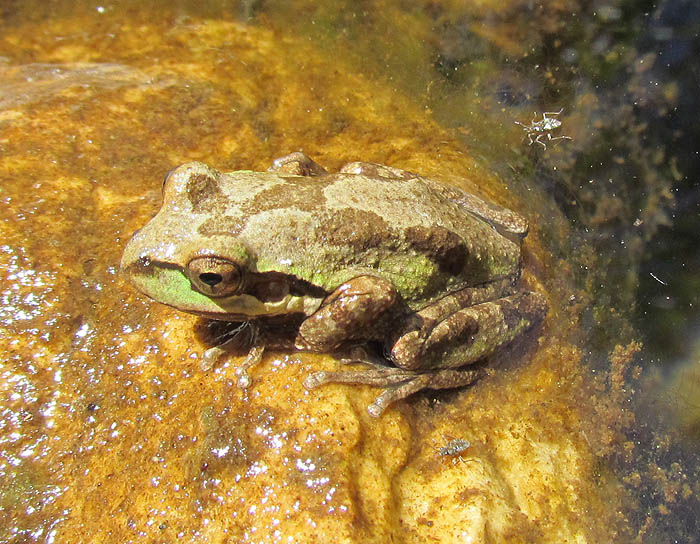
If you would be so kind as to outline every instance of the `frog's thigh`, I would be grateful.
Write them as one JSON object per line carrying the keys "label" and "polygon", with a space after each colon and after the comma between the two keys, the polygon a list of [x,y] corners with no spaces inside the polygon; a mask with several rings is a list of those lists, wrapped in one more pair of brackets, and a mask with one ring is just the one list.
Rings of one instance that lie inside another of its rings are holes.
{"label": "frog's thigh", "polygon": [[[423,320],[423,327],[410,331],[397,339],[391,349],[390,359],[398,366],[405,369],[426,370],[432,368],[454,368],[474,362],[488,355],[526,330],[542,321],[547,311],[547,305],[543,296],[537,293],[523,291],[510,296],[460,309],[441,320]],[[429,306],[417,315],[429,311]]]}
{"label": "frog's thigh", "polygon": [[453,292],[435,301],[407,318],[406,322],[395,331],[392,342],[392,346],[396,339],[415,332],[418,337],[424,339],[437,324],[462,309],[502,298],[514,292],[514,284],[518,277],[508,277],[502,279],[486,283],[479,286],[466,288]]}
{"label": "frog's thigh", "polygon": [[332,351],[348,340],[366,338],[366,332],[369,326],[374,324],[379,316],[396,302],[397,295],[392,283],[379,277],[366,275],[356,277],[341,285],[326,298],[319,309],[301,324],[295,343],[299,349],[308,349],[321,352]]}

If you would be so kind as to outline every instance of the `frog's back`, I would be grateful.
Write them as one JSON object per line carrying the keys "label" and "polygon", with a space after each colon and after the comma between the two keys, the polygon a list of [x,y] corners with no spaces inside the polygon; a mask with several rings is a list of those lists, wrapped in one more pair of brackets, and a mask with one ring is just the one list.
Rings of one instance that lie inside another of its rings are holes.
{"label": "frog's back", "polygon": [[[463,285],[474,285],[515,274],[520,268],[520,243],[499,234],[491,225],[465,208],[460,202],[463,195],[461,191],[418,176],[401,179],[379,179],[357,176],[339,180],[338,186],[348,188],[343,194],[352,195],[351,209],[362,211],[368,234],[355,234],[358,250],[371,233],[380,232],[390,250],[394,252],[392,257],[386,257],[384,269],[392,276],[404,273],[421,275],[421,271],[430,272],[430,279],[425,280],[439,292]],[[335,185],[327,191],[333,198],[328,199],[333,203],[336,198],[338,210],[342,208],[344,198]],[[330,223],[343,231],[348,230],[336,221]],[[356,228],[361,224],[355,221]]]}
{"label": "frog's back", "polygon": [[[474,285],[516,273],[520,263],[519,244],[498,234],[488,223],[466,210],[459,202],[459,191],[418,176],[395,179],[344,173],[310,177],[255,174],[246,185],[236,172],[237,196],[229,201],[233,207],[224,215],[240,218],[235,221],[239,225],[245,219],[245,225],[237,235],[240,241],[253,248],[259,271],[279,270],[281,264],[288,272],[330,290],[354,276],[363,273],[376,274],[391,280],[408,300],[423,300],[466,285]],[[246,186],[247,197],[239,191]]]}

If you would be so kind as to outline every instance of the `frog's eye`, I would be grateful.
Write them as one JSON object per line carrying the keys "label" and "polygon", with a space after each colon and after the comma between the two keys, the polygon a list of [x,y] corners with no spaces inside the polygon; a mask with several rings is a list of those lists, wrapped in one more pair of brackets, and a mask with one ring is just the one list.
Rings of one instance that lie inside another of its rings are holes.
{"label": "frog's eye", "polygon": [[227,259],[211,256],[203,256],[192,259],[187,266],[187,273],[192,286],[195,290],[205,295],[213,297],[221,297],[235,294],[240,291],[243,281],[243,275],[241,267],[236,263]]}

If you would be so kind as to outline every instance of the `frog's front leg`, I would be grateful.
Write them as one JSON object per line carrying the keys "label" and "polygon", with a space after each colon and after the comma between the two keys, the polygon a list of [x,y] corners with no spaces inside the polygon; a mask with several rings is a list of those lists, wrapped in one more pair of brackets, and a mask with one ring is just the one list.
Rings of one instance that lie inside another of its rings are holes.
{"label": "frog's front leg", "polygon": [[386,310],[394,305],[397,299],[397,293],[391,282],[376,276],[357,276],[343,284],[325,298],[320,307],[301,324],[295,343],[297,348],[321,352],[333,351],[348,341],[368,338],[368,331]]}
{"label": "frog's front leg", "polygon": [[248,372],[248,370],[257,365],[262,359],[265,347],[264,341],[260,336],[260,332],[257,326],[251,322],[245,322],[230,333],[230,337],[220,344],[206,350],[203,354],[202,361],[199,368],[204,372],[212,370],[219,360],[227,354],[232,346],[241,344],[241,340],[240,335],[242,331],[248,330],[250,335],[250,348],[248,353],[242,364],[236,368],[235,373],[238,378],[238,386],[242,388],[247,388],[251,382]]}

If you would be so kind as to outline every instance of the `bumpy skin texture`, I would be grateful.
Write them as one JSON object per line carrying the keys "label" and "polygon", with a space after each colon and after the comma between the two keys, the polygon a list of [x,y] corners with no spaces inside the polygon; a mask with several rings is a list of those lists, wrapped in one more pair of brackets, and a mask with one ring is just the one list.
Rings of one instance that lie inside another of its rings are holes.
{"label": "bumpy skin texture", "polygon": [[162,208],[148,224],[134,235],[124,251],[122,267],[139,289],[156,300],[182,310],[217,319],[239,321],[274,316],[305,316],[296,339],[298,348],[329,352],[361,340],[381,340],[393,366],[381,366],[367,371],[313,374],[306,382],[309,388],[334,380],[388,386],[370,411],[376,416],[392,402],[424,387],[452,387],[472,381],[479,374],[469,370],[454,370],[482,358],[542,320],[548,307],[540,294],[515,290],[520,273],[520,239],[527,234],[527,221],[511,211],[405,171],[369,163],[351,163],[332,175],[300,152],[276,160],[268,173],[241,171],[224,174],[202,163],[188,163],[171,172],[164,183]]}

